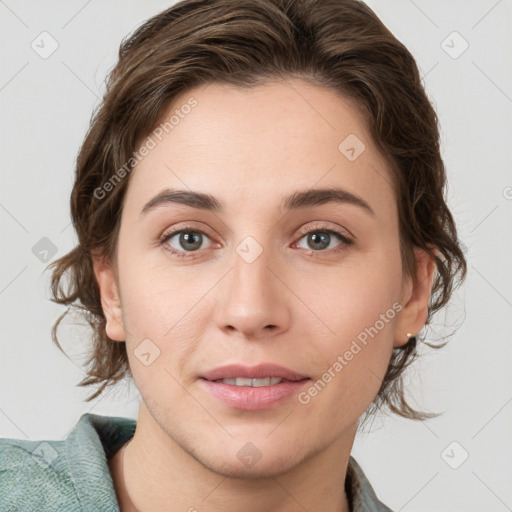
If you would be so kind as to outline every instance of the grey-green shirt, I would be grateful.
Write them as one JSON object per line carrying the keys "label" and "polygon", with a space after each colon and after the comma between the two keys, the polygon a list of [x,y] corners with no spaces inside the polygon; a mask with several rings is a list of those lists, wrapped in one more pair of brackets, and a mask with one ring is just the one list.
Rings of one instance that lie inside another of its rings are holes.
{"label": "grey-green shirt", "polygon": [[[136,420],[120,417],[103,416],[87,413],[81,416],[77,424],[64,440],[35,441],[5,438],[0,438],[0,512],[30,511],[45,512],[55,511],[84,512],[120,512],[107,460],[135,433]],[[350,456],[345,484],[352,512],[393,512],[380,502],[358,463]]]}

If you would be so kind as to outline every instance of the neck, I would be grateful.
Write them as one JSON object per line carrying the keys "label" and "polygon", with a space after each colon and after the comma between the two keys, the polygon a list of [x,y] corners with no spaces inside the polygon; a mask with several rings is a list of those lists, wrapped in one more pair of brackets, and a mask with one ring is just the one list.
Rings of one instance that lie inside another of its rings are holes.
{"label": "neck", "polygon": [[211,512],[234,512],[242,509],[248,512],[258,512],[262,510],[272,510],[278,512],[296,512],[306,510],[321,510],[327,512],[350,512],[344,485],[349,457],[355,433],[350,433],[349,440],[340,438],[325,449],[307,457],[288,471],[250,478],[235,477],[213,471],[166,436],[166,443],[163,447],[155,443],[155,437],[144,435],[138,420],[135,435],[114,456],[109,463],[121,512],[146,512],[152,510],[172,511],[183,510],[194,512],[206,509]]}

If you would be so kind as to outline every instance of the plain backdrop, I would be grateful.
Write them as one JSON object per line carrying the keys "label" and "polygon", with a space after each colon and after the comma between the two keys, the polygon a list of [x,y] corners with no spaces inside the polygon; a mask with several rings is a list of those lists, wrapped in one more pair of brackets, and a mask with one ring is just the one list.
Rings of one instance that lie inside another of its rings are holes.
{"label": "plain backdrop", "polygon": [[[419,423],[391,416],[376,418],[370,433],[358,434],[353,451],[381,500],[396,511],[512,511],[512,388],[511,384],[512,326],[512,269],[511,262],[512,164],[512,1],[375,0],[367,2],[416,58],[429,96],[440,117],[442,148],[449,178],[448,198],[468,260],[468,278],[454,295],[451,306],[434,322],[438,338],[458,328],[446,347],[439,351],[423,350],[424,356],[411,368],[407,380],[413,404],[430,411],[445,412],[439,418]],[[75,159],[92,114],[104,90],[104,78],[115,62],[120,41],[143,21],[173,4],[167,1],[76,0],[47,2],[0,0],[1,73],[0,78],[1,124],[1,192],[0,203],[1,247],[0,305],[1,321],[1,362],[0,437],[31,439],[64,439],[83,413],[137,417],[139,394],[128,382],[91,404],[82,401],[91,390],[75,387],[83,377],[81,366],[88,332],[79,319],[67,319],[59,333],[69,359],[51,343],[51,325],[65,309],[49,302],[49,275],[42,272],[48,262],[68,252],[77,240],[70,224],[69,203]],[[49,261],[41,261],[41,247],[48,252]]]}

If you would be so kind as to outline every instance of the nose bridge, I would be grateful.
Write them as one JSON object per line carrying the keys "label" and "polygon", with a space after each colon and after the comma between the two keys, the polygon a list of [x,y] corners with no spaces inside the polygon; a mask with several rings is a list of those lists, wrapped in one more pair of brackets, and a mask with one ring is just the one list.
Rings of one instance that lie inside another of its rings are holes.
{"label": "nose bridge", "polygon": [[271,233],[259,235],[261,243],[252,236],[247,236],[234,248],[234,252],[231,262],[232,269],[230,277],[226,280],[222,288],[221,306],[217,314],[217,320],[220,328],[237,330],[247,337],[256,337],[268,335],[269,325],[275,333],[285,327],[288,317],[288,311],[284,299],[282,284],[274,274],[274,268],[279,266],[273,254],[271,239]]}
{"label": "nose bridge", "polygon": [[268,309],[266,303],[271,299],[273,284],[271,283],[273,275],[269,268],[272,264],[272,251],[269,241],[270,237],[266,237],[260,244],[254,236],[247,236],[235,248],[236,255],[233,256],[232,296],[237,298],[246,307],[255,311]]}

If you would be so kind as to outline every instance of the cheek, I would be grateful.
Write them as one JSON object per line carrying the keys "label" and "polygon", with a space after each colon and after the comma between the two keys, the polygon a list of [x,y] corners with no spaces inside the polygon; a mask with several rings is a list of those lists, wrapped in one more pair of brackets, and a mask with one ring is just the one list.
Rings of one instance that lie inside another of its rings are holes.
{"label": "cheek", "polygon": [[379,253],[366,254],[341,264],[339,269],[329,269],[329,272],[317,273],[314,278],[304,275],[299,279],[293,281],[299,284],[294,288],[294,292],[302,300],[309,310],[307,317],[310,330],[316,327],[318,336],[330,339],[329,345],[339,352],[352,340],[358,338],[363,344],[365,340],[384,340],[390,337],[397,312],[402,308],[396,302],[400,295],[401,273],[399,262],[382,255],[383,251]]}
{"label": "cheek", "polygon": [[[359,418],[373,401],[380,388],[390,360],[393,344],[393,319],[386,323],[368,309],[365,315],[343,316],[335,326],[337,335],[322,339],[308,349],[311,355],[308,360],[317,362],[317,372],[310,387],[305,389],[298,398],[299,402],[309,408],[308,420],[316,422],[319,430],[326,429],[326,435],[330,435],[329,425],[344,425],[349,421]],[[394,309],[388,308],[390,312],[389,319],[394,313]],[[377,307],[375,313],[381,310]],[[330,417],[327,422],[327,413]]]}
{"label": "cheek", "polygon": [[162,339],[178,326],[189,320],[185,315],[192,310],[199,297],[206,293],[207,287],[204,282],[198,281],[197,276],[190,272],[186,273],[177,268],[172,268],[167,264],[162,264],[162,254],[159,261],[136,254],[126,254],[124,261],[120,262],[120,273],[123,277],[121,289],[123,301],[123,312],[130,332],[147,336],[151,335],[158,339]]}
{"label": "cheek", "polygon": [[164,375],[164,370],[181,380],[181,370],[186,362],[195,351],[204,329],[205,309],[208,305],[208,300],[199,300],[206,295],[211,283],[195,278],[189,273],[188,277],[177,271],[170,271],[168,267],[164,268],[160,265],[136,264],[131,260],[130,265],[125,265],[121,291],[123,319],[126,330],[126,343],[130,365],[134,379],[138,385],[153,385],[155,375]]}
{"label": "cheek", "polygon": [[398,314],[402,307],[397,300],[399,296],[400,268],[391,269],[391,262],[382,259],[379,264],[367,264],[358,268],[346,268],[324,281],[315,280],[315,287],[304,281],[299,292],[307,297],[307,303],[313,305],[315,315],[307,315],[311,320],[304,326],[307,330],[307,359],[318,372],[315,376],[318,382],[311,395],[320,394],[335,407],[341,403],[349,407],[362,408],[361,414],[377,394],[391,358],[394,338],[394,325]]}

